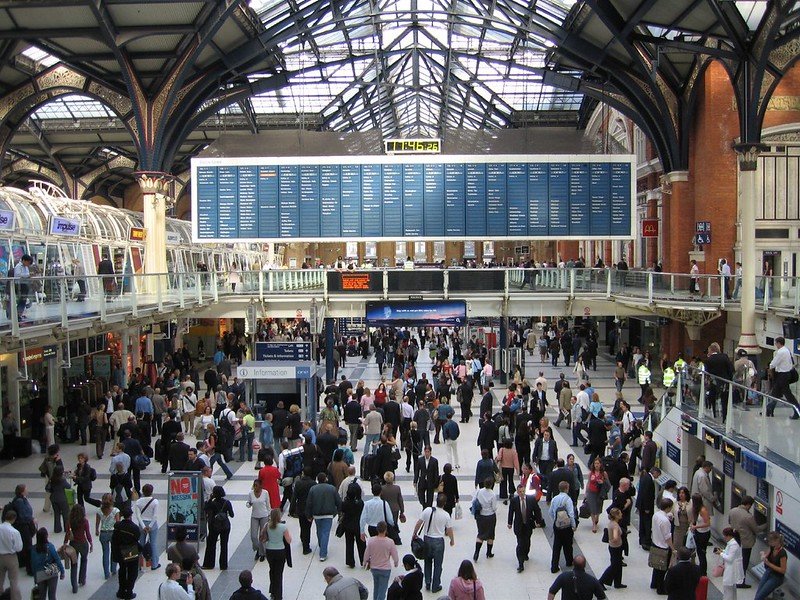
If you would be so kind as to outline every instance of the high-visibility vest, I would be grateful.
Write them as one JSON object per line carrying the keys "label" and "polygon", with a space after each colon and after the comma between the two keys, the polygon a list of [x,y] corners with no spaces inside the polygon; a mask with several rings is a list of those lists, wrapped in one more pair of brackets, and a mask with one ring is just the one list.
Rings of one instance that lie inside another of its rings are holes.
{"label": "high-visibility vest", "polygon": [[651,373],[649,369],[648,369],[646,365],[642,364],[638,369],[638,381],[639,385],[642,385],[650,383],[650,379]]}
{"label": "high-visibility vest", "polygon": [[677,372],[681,372],[685,369],[687,364],[685,360],[681,358],[680,358],[674,362],[674,370]]}
{"label": "high-visibility vest", "polygon": [[675,379],[675,373],[672,368],[668,367],[664,369],[663,376],[663,384],[665,388],[671,387]]}

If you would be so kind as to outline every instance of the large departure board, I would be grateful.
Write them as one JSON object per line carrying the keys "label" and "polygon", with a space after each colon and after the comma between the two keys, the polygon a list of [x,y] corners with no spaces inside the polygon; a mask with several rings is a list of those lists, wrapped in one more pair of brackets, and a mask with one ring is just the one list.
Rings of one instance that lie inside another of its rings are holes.
{"label": "large departure board", "polygon": [[522,155],[496,156],[438,156],[293,157],[289,158],[200,158],[192,160],[193,240],[202,242],[261,241],[397,240],[486,239],[628,239],[634,237],[635,157],[627,155],[540,156]]}

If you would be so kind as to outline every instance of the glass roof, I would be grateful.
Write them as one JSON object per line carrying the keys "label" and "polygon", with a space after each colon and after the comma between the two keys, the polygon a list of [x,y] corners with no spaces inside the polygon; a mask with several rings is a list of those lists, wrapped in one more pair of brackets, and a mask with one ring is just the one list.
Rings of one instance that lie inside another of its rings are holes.
{"label": "glass roof", "polygon": [[40,120],[51,119],[67,119],[75,121],[81,118],[116,118],[116,115],[107,107],[103,103],[88,97],[76,94],[70,94],[55,99],[41,106],[32,114],[32,118]]}
{"label": "glass roof", "polygon": [[[290,37],[278,47],[279,62],[290,77],[287,87],[251,98],[256,114],[319,112],[326,126],[341,131],[380,129],[384,135],[436,135],[448,127],[493,128],[509,126],[513,111],[576,111],[583,95],[559,91],[543,84],[542,75],[553,43],[544,36],[547,24],[561,26],[574,0],[540,0],[534,3],[511,0],[496,0],[491,4],[462,0],[348,0],[323,15],[315,13],[303,23],[305,33]],[[280,28],[313,2],[306,0],[290,4],[279,0],[252,0],[250,4],[267,28]],[[255,73],[250,82],[260,78]]]}

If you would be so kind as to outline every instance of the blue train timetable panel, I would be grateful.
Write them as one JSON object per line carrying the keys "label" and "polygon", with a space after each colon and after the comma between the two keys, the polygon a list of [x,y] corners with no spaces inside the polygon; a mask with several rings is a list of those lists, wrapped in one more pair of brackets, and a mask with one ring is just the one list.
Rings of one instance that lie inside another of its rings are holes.
{"label": "blue train timetable panel", "polygon": [[534,155],[472,156],[439,155],[435,156],[288,157],[278,158],[198,158],[192,160],[193,237],[196,242],[323,241],[338,239],[370,241],[382,240],[501,239],[630,239],[634,237],[635,157],[628,155]]}

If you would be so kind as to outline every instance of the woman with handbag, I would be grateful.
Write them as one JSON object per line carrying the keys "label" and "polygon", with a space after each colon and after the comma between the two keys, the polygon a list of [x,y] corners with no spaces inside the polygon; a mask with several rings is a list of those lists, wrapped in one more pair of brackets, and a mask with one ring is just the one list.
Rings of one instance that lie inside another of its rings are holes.
{"label": "woman with handbag", "polygon": [[59,579],[65,579],[65,570],[62,562],[53,544],[48,541],[48,530],[43,527],[36,532],[36,541],[31,550],[31,564],[38,590],[40,600],[57,600],[56,592]]}
{"label": "woman with handbag", "polygon": [[119,564],[118,573],[118,589],[116,597],[123,600],[130,600],[135,596],[133,591],[138,574],[139,558],[141,550],[139,543],[141,532],[139,528],[132,520],[133,513],[131,508],[124,506],[120,511],[121,520],[115,524],[111,542],[112,559]]}
{"label": "woman with handbag", "polygon": [[226,570],[228,565],[228,543],[231,527],[230,519],[234,517],[234,513],[231,503],[225,497],[225,489],[221,486],[214,486],[211,497],[205,508],[208,527],[208,534],[202,569],[213,569],[215,564],[217,540],[220,542],[220,555],[219,562],[221,570]]}
{"label": "woman with handbag", "polygon": [[622,518],[622,512],[617,508],[612,508],[608,515],[609,519],[607,527],[602,540],[607,543],[610,557],[610,564],[599,580],[603,584],[607,586],[613,586],[618,589],[628,587],[622,583],[623,565],[624,567],[623,554],[623,537],[620,522]]}
{"label": "woman with handbag", "polygon": [[90,425],[94,430],[94,438],[96,450],[96,455],[98,460],[103,458],[106,441],[108,426],[108,416],[106,412],[104,404],[99,404],[92,412],[90,418]]}
{"label": "woman with handbag", "polygon": [[715,569],[715,576],[722,576],[723,592],[723,600],[736,600],[737,596],[737,584],[743,580],[745,576],[739,534],[732,527],[726,527],[722,532],[723,540],[726,545],[723,549],[715,548],[714,552],[720,556],[721,561],[720,566]]}
{"label": "woman with handbag", "polygon": [[93,485],[93,481],[96,480],[96,472],[88,463],[88,455],[82,452],[77,455],[78,463],[74,472],[72,478],[76,485],[76,500],[82,507],[85,502],[93,506],[99,507],[101,503],[97,500],[91,498],[91,492]]}
{"label": "woman with handbag", "polygon": [[287,563],[287,547],[293,541],[285,523],[281,521],[282,513],[279,508],[274,508],[270,511],[268,523],[261,529],[260,539],[264,546],[269,567],[269,575],[270,579],[269,590],[270,597],[274,600],[282,600],[283,580],[283,574],[284,568]]}
{"label": "woman with handbag", "polygon": [[105,579],[107,579],[117,571],[117,564],[111,559],[111,549],[110,545],[114,527],[119,520],[120,511],[114,505],[113,494],[107,493],[102,496],[100,508],[96,516],[95,527],[95,534],[100,541],[102,552],[102,561]]}
{"label": "woman with handbag", "polygon": [[509,497],[513,497],[515,488],[514,479],[515,474],[519,475],[520,471],[520,463],[517,452],[514,448],[511,440],[506,440],[495,458],[496,463],[500,467],[502,478],[498,483],[500,484],[500,497],[507,506]]}
{"label": "woman with handbag", "polygon": [[711,524],[709,511],[704,505],[702,496],[698,493],[692,495],[691,500],[691,523],[690,527],[694,540],[698,561],[702,574],[707,575],[708,570],[706,550],[710,542],[711,532]]}
{"label": "woman with handbag", "polygon": [[267,493],[263,489],[260,479],[255,479],[248,496],[247,507],[251,508],[251,521],[250,532],[252,547],[255,554],[255,560],[263,562],[266,557],[265,549],[263,544],[260,539],[260,534],[263,529],[267,525],[270,514],[270,501]]}
{"label": "woman with handbag", "polygon": [[483,541],[487,543],[487,558],[491,558],[494,556],[492,551],[494,543],[497,516],[496,515],[498,502],[493,490],[495,483],[494,477],[488,477],[484,480],[482,489],[479,490],[475,496],[477,503],[475,515],[478,529],[475,545],[475,549],[473,557],[474,562],[478,560]]}
{"label": "woman with handbag", "polygon": [[77,504],[71,508],[67,522],[66,533],[64,542],[69,544],[76,552],[76,558],[79,563],[79,570],[76,562],[72,562],[71,575],[72,592],[77,594],[79,585],[84,586],[86,582],[88,559],[88,553],[93,551],[93,541],[91,535],[89,522],[86,516],[84,506]]}
{"label": "woman with handbag", "polygon": [[596,533],[598,529],[599,516],[602,510],[603,501],[601,497],[604,485],[610,485],[608,476],[599,457],[596,457],[590,468],[585,498],[590,509],[590,515],[592,523],[592,532]]}
{"label": "woman with handbag", "polygon": [[363,563],[366,542],[361,539],[360,530],[360,520],[364,505],[361,486],[355,478],[347,487],[345,499],[342,504],[340,518],[336,532],[337,537],[345,536],[345,562],[348,567],[355,568],[354,543],[357,549],[359,557],[359,564]]}
{"label": "woman with handbag", "polygon": [[159,555],[157,544],[158,524],[157,519],[157,515],[159,503],[157,499],[153,497],[153,486],[150,484],[145,484],[142,488],[142,495],[133,505],[135,520],[141,531],[141,536],[138,544],[143,548],[144,560],[142,566],[151,566],[152,571],[160,568],[160,564],[158,563]]}
{"label": "woman with handbag", "polygon": [[385,600],[391,574],[392,560],[396,568],[400,564],[395,542],[387,536],[388,527],[386,521],[379,521],[376,527],[377,535],[369,537],[366,543],[366,549],[363,560],[363,565],[367,570],[371,570],[373,579],[373,600]]}

